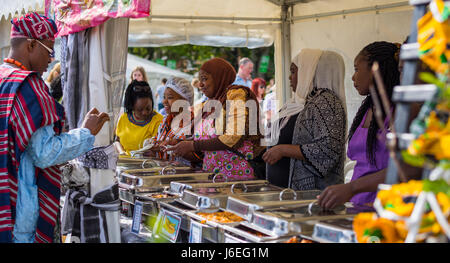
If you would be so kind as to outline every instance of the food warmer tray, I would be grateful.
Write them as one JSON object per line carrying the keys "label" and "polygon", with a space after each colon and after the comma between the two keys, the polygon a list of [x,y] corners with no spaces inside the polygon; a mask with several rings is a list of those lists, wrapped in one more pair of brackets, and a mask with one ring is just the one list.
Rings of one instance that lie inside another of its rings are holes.
{"label": "food warmer tray", "polygon": [[130,157],[120,156],[118,161],[117,164],[117,168],[118,170],[139,169],[152,168],[156,167],[156,168],[168,166],[173,166],[175,167],[186,166],[176,161],[168,161],[151,158],[136,158]]}
{"label": "food warmer tray", "polygon": [[142,213],[146,215],[153,216],[157,216],[159,212],[160,207],[159,203],[162,202],[167,202],[172,201],[180,196],[176,195],[175,195],[163,192],[155,192],[149,191],[147,192],[140,192],[137,194],[135,194],[135,200],[141,201],[143,204],[143,209]]}
{"label": "food warmer tray", "polygon": [[269,185],[269,182],[265,180],[255,180],[237,181],[233,181],[227,182],[229,181],[220,182],[216,180],[216,176],[221,174],[217,174],[212,180],[199,181],[195,182],[191,181],[174,181],[170,183],[170,187],[169,191],[172,193],[176,193],[181,194],[186,189],[214,187],[231,187],[235,184],[237,188],[245,188],[245,186],[256,184],[261,185]]}
{"label": "food warmer tray", "polygon": [[226,210],[220,208],[218,209],[207,209],[187,211],[186,210],[185,214],[189,219],[189,225],[194,221],[201,226],[202,235],[202,239],[206,240],[213,243],[224,243],[224,228],[229,227],[236,226],[240,224],[240,222],[221,223],[209,220],[196,213],[202,212],[207,213],[222,212]]}
{"label": "food warmer tray", "polygon": [[267,192],[245,193],[237,195],[231,195],[228,199],[226,210],[234,213],[249,221],[251,220],[254,211],[267,208],[277,208],[288,205],[308,204],[316,200],[317,196],[320,195],[320,191],[316,190],[304,191],[295,191],[289,188],[288,188],[278,192]]}
{"label": "food warmer tray", "polygon": [[357,213],[353,214],[354,210],[350,210],[345,206],[339,206],[332,210],[325,211],[316,204],[314,202],[309,204],[302,204],[282,206],[283,207],[265,209],[258,211],[254,211],[251,221],[245,222],[241,222],[241,224],[271,236],[280,237],[291,235],[301,234],[310,236],[313,233],[314,227],[317,223],[329,220],[344,219],[352,219]]}
{"label": "food warmer tray", "polygon": [[164,170],[160,173],[156,172],[143,172],[141,171],[137,173],[122,172],[119,176],[119,183],[120,187],[128,189],[143,189],[147,191],[150,190],[159,190],[162,188],[169,188],[172,181],[193,180],[208,180],[214,173],[205,172],[198,170],[189,169],[183,170],[176,169],[169,173],[164,174]]}
{"label": "food warmer tray", "polygon": [[[315,224],[313,233],[310,239],[314,240],[318,242],[327,243],[357,243],[356,235],[353,230],[353,218],[344,218],[342,219],[333,219],[321,221]],[[357,204],[347,203],[346,208],[348,214],[356,214],[364,212],[374,212],[375,210],[373,206],[369,206]]]}
{"label": "food warmer tray", "polygon": [[275,242],[279,237],[266,234],[254,229],[247,226],[244,224],[241,223],[233,225],[226,225],[222,226],[224,233],[224,243],[266,243]]}
{"label": "food warmer tray", "polygon": [[135,196],[132,192],[122,188],[119,188],[119,196],[120,200],[121,200],[130,204],[134,205],[135,200]]}
{"label": "food warmer tray", "polygon": [[195,209],[216,209],[220,208],[225,209],[227,206],[227,201],[230,195],[234,195],[238,196],[253,193],[269,193],[274,192],[278,194],[282,189],[276,186],[264,183],[262,184],[256,184],[236,183],[232,184],[222,183],[217,183],[210,187],[194,187],[190,189],[185,189],[182,194],[181,198],[177,199],[177,201]]}

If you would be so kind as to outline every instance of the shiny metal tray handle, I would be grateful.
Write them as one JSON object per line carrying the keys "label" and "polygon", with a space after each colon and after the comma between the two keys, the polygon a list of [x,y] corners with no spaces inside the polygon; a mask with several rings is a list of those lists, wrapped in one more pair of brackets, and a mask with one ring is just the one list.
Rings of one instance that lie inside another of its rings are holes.
{"label": "shiny metal tray handle", "polygon": [[311,211],[313,206],[318,204],[318,201],[316,200],[312,202],[308,205],[308,211],[309,215],[312,215],[312,211]]}
{"label": "shiny metal tray handle", "polygon": [[242,185],[244,188],[244,192],[247,192],[248,188],[246,184],[242,183],[236,183],[231,186],[231,191],[234,195],[235,194],[234,189],[235,186],[238,185]]}
{"label": "shiny metal tray handle", "polygon": [[160,173],[163,175],[171,175],[176,174],[176,170],[175,167],[169,165],[164,167],[163,167]]}
{"label": "shiny metal tray handle", "polygon": [[287,191],[291,191],[294,195],[294,199],[292,200],[297,200],[297,194],[294,190],[290,188],[287,188],[282,191],[280,193],[279,197],[280,201],[281,201],[285,200],[283,198],[283,194],[287,192]]}
{"label": "shiny metal tray handle", "polygon": [[212,180],[214,184],[215,182],[216,184],[216,180],[217,176],[221,175],[220,176],[226,181],[224,182],[228,182],[228,180],[227,176],[225,176],[225,175],[221,173],[217,173],[213,178]]}
{"label": "shiny metal tray handle", "polygon": [[[133,189],[141,187],[145,184],[144,183],[142,179],[138,177],[124,173],[121,173],[120,176],[120,184],[126,188],[131,189]],[[132,183],[130,184],[126,183],[121,181],[122,177],[128,178],[132,180]]]}
{"label": "shiny metal tray handle", "polygon": [[147,162],[151,164],[150,168],[151,167],[156,167],[157,165],[158,164],[154,161],[149,159],[144,161],[143,161],[141,166],[142,166],[143,169],[147,168],[145,166],[145,165]]}

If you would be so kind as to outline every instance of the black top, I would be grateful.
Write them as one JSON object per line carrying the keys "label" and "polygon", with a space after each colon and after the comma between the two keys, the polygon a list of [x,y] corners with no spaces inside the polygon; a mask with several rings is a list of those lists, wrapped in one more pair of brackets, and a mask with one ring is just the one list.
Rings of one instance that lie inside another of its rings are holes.
{"label": "black top", "polygon": [[[267,176],[267,179],[270,183],[280,187],[288,188],[289,179],[290,163],[291,158],[284,157],[273,165],[267,164],[267,168],[266,172]],[[292,144],[293,134],[298,114],[296,114],[291,116],[286,126],[281,129],[277,145],[284,144]]]}

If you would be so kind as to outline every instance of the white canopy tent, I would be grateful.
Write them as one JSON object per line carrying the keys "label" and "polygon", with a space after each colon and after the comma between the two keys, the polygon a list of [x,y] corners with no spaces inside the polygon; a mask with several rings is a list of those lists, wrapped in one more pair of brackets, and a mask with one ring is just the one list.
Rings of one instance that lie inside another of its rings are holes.
{"label": "white canopy tent", "polygon": [[345,81],[347,98],[348,118],[351,121],[360,103],[361,99],[353,87],[351,77],[353,73],[353,59],[363,47],[373,41],[382,40],[402,43],[409,33],[413,9],[406,0],[244,0],[207,0],[151,0],[151,14],[149,18],[130,20],[129,35],[129,46],[164,46],[190,43],[200,45],[246,47],[253,48],[275,44],[275,68],[278,100],[284,103],[290,96],[288,77],[291,57],[303,48],[318,48],[336,51],[344,57],[346,69],[346,77]]}

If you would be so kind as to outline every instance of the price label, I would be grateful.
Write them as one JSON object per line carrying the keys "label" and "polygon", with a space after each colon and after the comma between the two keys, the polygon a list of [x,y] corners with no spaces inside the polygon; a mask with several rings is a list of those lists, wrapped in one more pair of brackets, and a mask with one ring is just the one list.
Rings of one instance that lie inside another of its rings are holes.
{"label": "price label", "polygon": [[175,243],[180,229],[181,221],[181,217],[167,211],[164,211],[164,214],[161,221],[161,235],[173,243]]}
{"label": "price label", "polygon": [[240,203],[233,200],[228,200],[227,205],[227,210],[231,211],[243,217],[246,217],[248,214],[248,206]]}
{"label": "price label", "polygon": [[202,243],[202,224],[194,221],[191,221],[190,228],[189,243]]}
{"label": "price label", "polygon": [[315,238],[319,240],[323,240],[327,242],[340,243],[356,243],[356,237],[353,231],[345,230],[336,228],[331,226],[319,224],[314,225],[313,238]]}
{"label": "price label", "polygon": [[139,234],[140,230],[141,220],[142,219],[143,203],[140,201],[136,201],[135,204],[133,215],[133,219],[131,227],[131,232],[137,234]]}
{"label": "price label", "polygon": [[224,239],[224,243],[243,243],[238,240],[230,236],[226,235]]}

